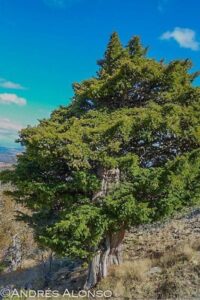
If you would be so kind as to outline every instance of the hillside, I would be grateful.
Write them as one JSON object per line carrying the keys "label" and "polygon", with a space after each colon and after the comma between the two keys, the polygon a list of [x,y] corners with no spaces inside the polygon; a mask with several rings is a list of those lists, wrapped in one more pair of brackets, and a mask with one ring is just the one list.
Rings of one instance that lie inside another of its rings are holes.
{"label": "hillside", "polygon": [[114,295],[113,299],[200,299],[200,209],[193,209],[185,213],[163,223],[158,223],[154,225],[142,226],[132,229],[127,235],[124,243],[125,261],[123,265],[118,268],[112,267],[110,272],[110,276],[99,284],[101,289],[111,289]]}
{"label": "hillside", "polygon": [[[114,293],[111,299],[178,299],[199,299],[200,293],[200,208],[195,208],[162,223],[157,223],[150,225],[133,227],[127,234],[123,243],[124,253],[124,263],[118,267],[111,267],[108,277],[100,282],[97,289],[110,290]],[[1,213],[0,248],[1,267],[0,274],[0,287],[9,287],[39,289],[45,289],[58,290],[62,294],[65,289],[73,290],[77,291],[83,288],[83,284],[86,277],[86,271],[80,262],[71,262],[66,259],[61,259],[51,256],[51,252],[43,251],[37,247],[33,240],[33,235],[30,229],[24,225],[15,221],[14,217],[16,210],[20,208],[7,197],[1,195],[0,200],[1,204],[0,213]],[[15,248],[13,248],[13,238],[17,235],[21,243],[21,262],[15,270],[13,262],[16,258]]]}

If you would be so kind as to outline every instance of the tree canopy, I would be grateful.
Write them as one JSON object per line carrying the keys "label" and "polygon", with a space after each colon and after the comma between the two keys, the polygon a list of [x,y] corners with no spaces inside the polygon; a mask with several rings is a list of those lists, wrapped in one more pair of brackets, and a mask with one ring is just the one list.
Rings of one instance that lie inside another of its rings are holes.
{"label": "tree canopy", "polygon": [[[74,83],[74,98],[69,106],[59,108],[52,113],[49,119],[41,120],[38,126],[24,128],[20,133],[19,142],[26,148],[20,157],[14,170],[2,173],[2,178],[13,183],[15,187],[13,194],[16,200],[22,203],[33,212],[29,215],[19,215],[34,228],[38,242],[53,249],[58,254],[78,258],[90,259],[100,247],[106,235],[142,223],[155,221],[169,215],[185,206],[189,206],[199,203],[200,187],[200,88],[192,83],[199,73],[190,73],[191,60],[175,60],[169,63],[147,57],[147,48],[143,47],[139,37],[133,37],[125,48],[121,43],[117,33],[112,33],[103,59],[98,61],[99,69],[95,76],[80,83]],[[98,193],[102,188],[102,183],[105,173],[113,170],[118,170],[118,180],[110,180],[109,189],[104,193]]]}

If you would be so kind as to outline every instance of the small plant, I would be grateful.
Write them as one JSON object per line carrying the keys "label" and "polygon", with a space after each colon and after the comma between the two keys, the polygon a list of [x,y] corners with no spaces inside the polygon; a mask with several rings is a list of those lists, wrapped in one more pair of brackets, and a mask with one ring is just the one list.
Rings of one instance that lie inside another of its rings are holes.
{"label": "small plant", "polygon": [[0,274],[5,271],[5,270],[8,266],[9,265],[5,262],[0,262]]}

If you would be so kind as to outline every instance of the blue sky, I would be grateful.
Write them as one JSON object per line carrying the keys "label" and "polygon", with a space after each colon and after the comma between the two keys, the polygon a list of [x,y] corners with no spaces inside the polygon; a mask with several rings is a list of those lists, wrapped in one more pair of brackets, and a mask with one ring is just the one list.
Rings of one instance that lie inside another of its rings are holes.
{"label": "blue sky", "polygon": [[97,69],[96,61],[102,57],[110,34],[114,31],[118,31],[124,45],[132,35],[140,35],[145,46],[150,46],[149,56],[169,60],[180,58],[191,58],[194,63],[194,70],[200,69],[200,24],[199,19],[200,1],[196,0],[84,0],[0,0],[0,38],[1,42],[0,49],[0,146],[13,146],[17,134],[17,130],[30,124],[36,124],[37,120],[48,116],[52,110],[58,106],[69,103],[73,94],[71,86],[72,82],[82,80],[94,75]]}

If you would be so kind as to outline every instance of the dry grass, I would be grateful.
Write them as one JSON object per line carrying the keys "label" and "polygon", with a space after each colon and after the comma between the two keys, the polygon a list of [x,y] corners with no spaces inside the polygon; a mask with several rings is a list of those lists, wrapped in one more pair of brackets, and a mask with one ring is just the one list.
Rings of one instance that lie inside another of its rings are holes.
{"label": "dry grass", "polygon": [[[154,299],[188,299],[196,297],[196,299],[200,299],[200,248],[199,250],[200,240],[188,240],[173,247],[169,247],[167,251],[163,253],[160,257],[156,258],[149,257],[140,259],[125,261],[125,263],[120,266],[114,266],[110,268],[110,273],[107,279],[102,280],[97,289],[106,290],[112,290],[114,296],[110,299],[123,300],[127,299],[134,300],[139,299],[143,300]],[[56,289],[56,285],[51,287],[52,290]],[[20,271],[16,275],[20,276]],[[30,260],[27,265],[31,264]],[[64,298],[61,296],[62,299],[68,299]]]}
{"label": "dry grass", "polygon": [[114,278],[124,280],[128,280],[142,281],[146,278],[148,270],[149,270],[152,264],[151,260],[147,258],[148,259],[143,259],[136,261],[132,262],[128,261],[123,264],[120,266],[113,266],[110,270],[110,276],[112,276]]}
{"label": "dry grass", "polygon": [[196,240],[191,243],[191,246],[194,250],[199,251],[200,251],[200,238]]}
{"label": "dry grass", "polygon": [[[8,255],[8,250],[13,246],[13,242],[14,236],[18,236],[20,240],[23,259],[23,263],[27,260],[31,259],[31,254],[33,260],[36,260],[36,253],[38,250],[36,243],[35,244],[32,231],[27,225],[22,222],[16,222],[16,215],[18,210],[25,212],[26,210],[12,200],[10,196],[4,194],[3,191],[4,191],[2,186],[0,186],[0,264],[5,264],[5,260],[9,260],[10,253]],[[28,267],[23,264],[22,266],[24,268]],[[35,264],[32,260],[31,264]],[[0,267],[0,273],[2,270]]]}
{"label": "dry grass", "polygon": [[151,260],[149,259],[142,259],[134,262],[128,261],[119,266],[112,266],[110,269],[110,273],[108,278],[103,280],[100,284],[98,288],[102,289],[103,290],[111,290],[113,294],[113,297],[117,299],[132,299],[132,295],[131,297],[132,292],[130,288],[131,287],[133,282],[140,285],[140,284],[146,280],[148,271],[151,267]]}
{"label": "dry grass", "polygon": [[131,260],[127,261],[121,266],[111,268],[109,277],[101,282],[99,286],[102,289],[106,289],[110,288],[113,292],[113,299],[142,299],[146,300],[151,299],[179,299],[195,297],[200,300],[200,240],[195,240],[182,243],[174,247],[172,247],[162,254],[160,257],[156,258],[148,257],[150,258]]}
{"label": "dry grass", "polygon": [[159,261],[159,265],[164,268],[168,268],[173,266],[179,262],[187,262],[191,260],[195,256],[196,252],[189,244],[184,244],[177,247],[176,248],[166,252],[160,259]]}

